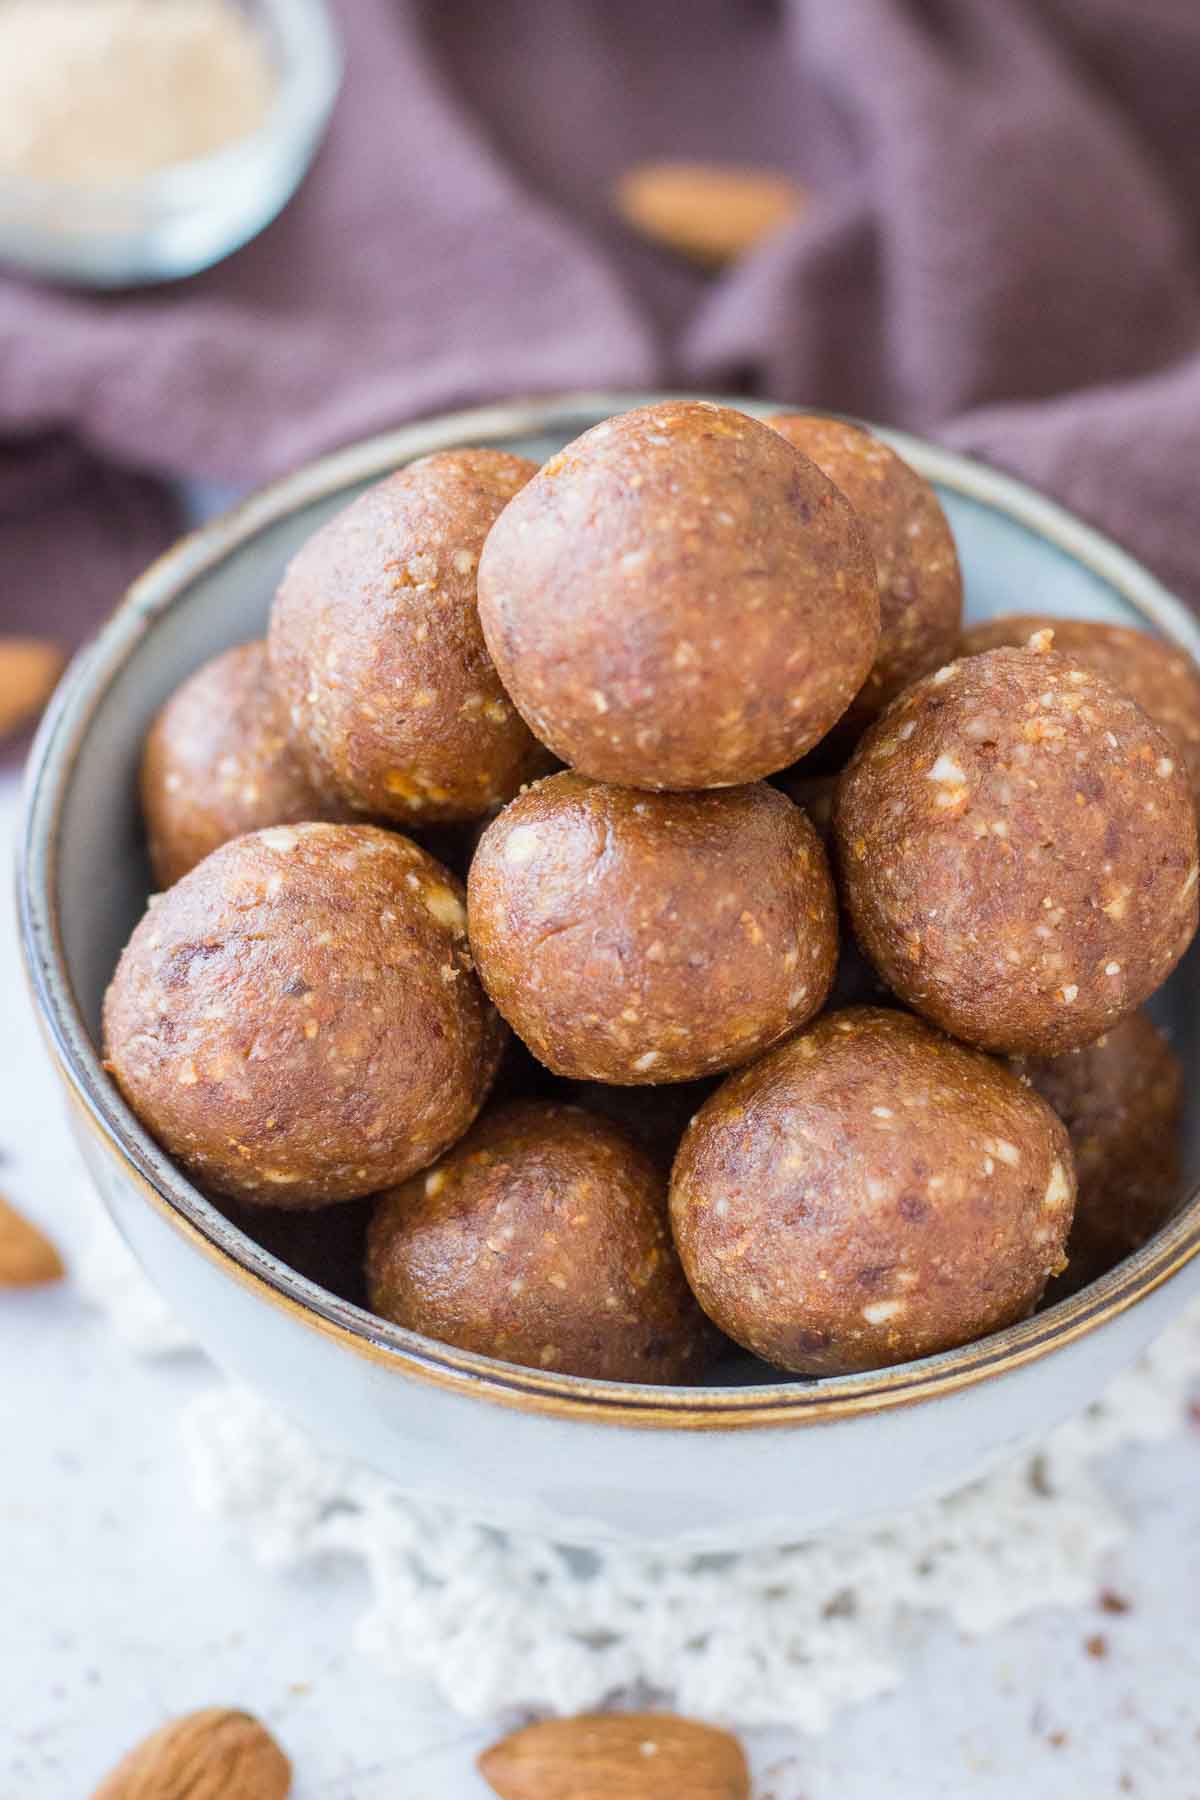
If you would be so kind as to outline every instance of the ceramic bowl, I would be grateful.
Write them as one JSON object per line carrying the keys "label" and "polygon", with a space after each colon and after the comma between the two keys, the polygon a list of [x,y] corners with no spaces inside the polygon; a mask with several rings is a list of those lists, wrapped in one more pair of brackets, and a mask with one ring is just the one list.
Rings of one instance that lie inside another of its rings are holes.
{"label": "ceramic bowl", "polygon": [[[645,397],[604,395],[495,407],[402,429],[309,465],[181,542],[144,575],[73,668],[43,724],[30,764],[20,879],[24,948],[34,994],[84,1156],[109,1210],[151,1278],[213,1356],[334,1450],[377,1467],[414,1495],[449,1501],[485,1520],[570,1542],[655,1541],[717,1548],[793,1540],[817,1528],[884,1513],[965,1482],[1094,1398],[1200,1285],[1200,1102],[1189,1092],[1188,1195],[1153,1241],[1085,1292],[977,1344],[886,1371],[809,1382],[782,1378],[746,1362],[698,1390],[609,1384],[518,1367],[457,1350],[387,1323],[324,1290],[239,1231],[173,1166],[128,1111],[101,1069],[96,1041],[103,991],[149,890],[135,784],[142,737],[159,704],[204,658],[262,631],[271,595],[286,562],[302,540],[366,484],[413,457],[457,444],[492,444],[542,459],[594,422]],[[972,618],[1012,609],[1101,617],[1158,630],[1200,657],[1200,630],[1185,609],[1124,553],[1050,502],[999,474],[912,438],[882,432],[938,488],[958,538]],[[1189,1067],[1200,1053],[1200,961],[1192,954],[1161,996],[1160,1008]]]}

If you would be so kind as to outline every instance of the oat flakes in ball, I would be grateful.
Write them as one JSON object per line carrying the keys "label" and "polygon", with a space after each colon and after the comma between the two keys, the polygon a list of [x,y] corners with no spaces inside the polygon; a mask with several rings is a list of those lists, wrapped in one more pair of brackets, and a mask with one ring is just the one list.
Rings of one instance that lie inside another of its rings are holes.
{"label": "oat flakes in ball", "polygon": [[511,797],[525,780],[553,765],[505,695],[482,638],[476,603],[476,568],[485,537],[503,508],[534,471],[535,465],[503,451],[471,449],[436,453],[403,468],[371,488],[314,535],[293,559],[274,602],[268,639],[274,679],[289,714],[294,743],[315,785],[360,811],[414,826],[478,818]]}
{"label": "oat flakes in ball", "polygon": [[1200,668],[1180,647],[1133,628],[1094,621],[1014,613],[975,624],[963,636],[960,654],[969,655],[1000,647],[1025,647],[1036,633],[1053,630],[1053,649],[1081,666],[1095,670],[1139,703],[1148,716],[1174,741],[1188,771],[1194,795],[1200,801]]}
{"label": "oat flakes in ball", "polygon": [[471,944],[481,979],[503,1015],[544,1064],[559,1075],[621,1085],[687,1081],[745,1062],[820,1010],[832,980],[837,950],[836,902],[825,853],[805,815],[775,789],[761,783],[718,793],[657,794],[602,784],[565,771],[529,788],[486,829],[472,864],[468,885]]}
{"label": "oat flakes in ball", "polygon": [[1029,1315],[1062,1257],[1076,1195],[1068,1133],[1048,1106],[999,1062],[955,1043],[913,1016],[873,1007],[830,1014],[718,1088],[684,1135],[671,1180],[671,1222],[687,1278],[705,1311],[729,1336],[772,1364],[801,1374],[830,1375],[886,1366],[973,1341]]}
{"label": "oat flakes in ball", "polygon": [[952,663],[909,689],[866,734],[842,778],[834,817],[842,895],[860,946],[898,996],[954,1035],[991,1051],[1054,1055],[1090,1042],[1135,1008],[1164,981],[1191,941],[1197,922],[1196,822],[1189,784],[1178,751],[1135,703],[1096,673],[1050,651],[1000,649]]}
{"label": "oat flakes in ball", "polygon": [[1169,1044],[1144,1011],[1121,1021],[1092,1045],[1055,1058],[1015,1058],[1012,1065],[1052,1107],[1069,1130],[1078,1178],[1078,1203],[1067,1248],[1068,1268],[1054,1287],[1055,1298],[1076,1291],[1108,1271],[1147,1241],[1170,1217],[1181,1194],[1182,1065]]}
{"label": "oat flakes in ball", "polygon": [[270,677],[264,641],[237,646],[206,663],[174,692],[156,717],[146,740],[141,772],[141,794],[154,878],[163,888],[178,880],[220,844],[244,833],[272,825],[346,817],[346,809],[317,795],[292,747]]}
{"label": "oat flakes in ball", "polygon": [[369,1193],[425,1167],[467,1129],[487,1096],[506,1036],[474,973],[467,946],[462,888],[451,874],[405,837],[366,826],[301,824],[262,830],[222,846],[152,904],[123,953],[105,999],[105,1064],[140,1121],[196,1181],[220,1193],[275,1206],[310,1207]]}
{"label": "oat flakes in ball", "polygon": [[787,766],[822,738],[849,705],[872,665],[879,638],[879,611],[872,553],[851,506],[822,473],[767,426],[727,408],[698,401],[646,406],[598,424],[549,461],[506,508],[488,538],[479,567],[479,604],[484,633],[502,680],[532,728],[562,759],[592,777],[649,789],[693,789],[741,784]]}
{"label": "oat flakes in ball", "polygon": [[574,1106],[531,1100],[492,1110],[434,1167],[380,1198],[369,1232],[368,1283],[371,1306],[383,1316],[445,1342],[515,1363],[603,1380],[667,1383],[697,1379],[720,1343],[687,1287],[668,1230],[665,1176],[628,1136],[612,1123]]}
{"label": "oat flakes in ball", "polygon": [[771,419],[771,426],[818,466],[850,501],[865,531],[875,557],[880,605],[880,641],[872,669],[833,736],[848,750],[858,734],[902,689],[955,656],[961,626],[962,580],[953,534],[932,485],[872,433],[842,420],[813,414],[784,414]]}

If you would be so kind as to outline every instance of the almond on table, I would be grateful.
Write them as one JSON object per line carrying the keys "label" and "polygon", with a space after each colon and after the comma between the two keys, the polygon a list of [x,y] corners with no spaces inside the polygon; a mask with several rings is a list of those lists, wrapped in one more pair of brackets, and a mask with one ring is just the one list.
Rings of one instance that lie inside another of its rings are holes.
{"label": "almond on table", "polygon": [[619,182],[615,196],[617,209],[628,224],[648,239],[703,264],[717,267],[737,260],[773,232],[803,212],[808,200],[804,190],[781,173],[759,168],[686,162],[655,162],[633,166]]}
{"label": "almond on table", "polygon": [[579,1715],[573,1718],[549,1720],[518,1730],[485,1752],[479,1759],[479,1770],[501,1800],[685,1800],[750,1800],[749,1772],[743,1750],[733,1735],[669,1713]]}
{"label": "almond on table", "polygon": [[0,1194],[0,1287],[24,1287],[46,1284],[60,1280],[64,1272],[63,1262],[54,1244]]}
{"label": "almond on table", "polygon": [[137,1745],[97,1788],[91,1800],[285,1800],[291,1789],[291,1763],[262,1723],[247,1713],[228,1708],[208,1708],[172,1720]]}
{"label": "almond on table", "polygon": [[50,640],[33,637],[0,636],[0,740],[12,735],[33,720],[49,698],[65,664],[65,656],[60,646]]}

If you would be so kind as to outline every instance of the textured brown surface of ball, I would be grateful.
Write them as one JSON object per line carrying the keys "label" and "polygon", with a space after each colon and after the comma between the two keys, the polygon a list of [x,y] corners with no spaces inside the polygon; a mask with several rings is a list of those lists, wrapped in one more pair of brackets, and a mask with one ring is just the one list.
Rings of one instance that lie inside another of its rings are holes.
{"label": "textured brown surface of ball", "polygon": [[909,689],[866,734],[841,780],[834,818],[842,892],[859,945],[899,997],[956,1036],[993,1051],[1053,1055],[1090,1042],[1134,1009],[1165,980],[1191,941],[1197,922],[1196,824],[1189,784],[1176,748],[1134,702],[1093,671],[1047,651],[1000,649],[948,665]]}
{"label": "textured brown surface of ball", "polygon": [[529,1100],[491,1111],[436,1166],[380,1198],[369,1232],[368,1286],[373,1309],[401,1324],[456,1346],[520,1364],[599,1379],[662,1383],[694,1379],[711,1360],[719,1341],[687,1288],[668,1230],[665,1176],[619,1127],[578,1107]]}
{"label": "textured brown surface of ball", "polygon": [[969,655],[1000,647],[1025,647],[1036,633],[1052,629],[1054,650],[1085,667],[1092,668],[1130,696],[1174,742],[1187,767],[1194,795],[1200,800],[1200,667],[1178,646],[1131,627],[1047,615],[1015,614],[994,618],[972,626],[963,636],[960,654]]}
{"label": "textured brown surface of ball", "polygon": [[553,765],[505,695],[484,643],[475,598],[479,554],[492,523],[534,471],[535,464],[502,451],[478,449],[440,452],[405,467],[368,490],[313,536],[292,561],[274,602],[268,640],[274,678],[290,719],[293,740],[314,784],[360,811],[415,826],[480,817],[512,796],[525,780]]}
{"label": "textured brown surface of ball", "polygon": [[845,421],[814,414],[787,414],[771,419],[772,426],[821,469],[850,502],[863,526],[875,558],[880,606],[880,641],[871,670],[834,735],[847,744],[909,684],[955,656],[961,627],[962,580],[953,533],[932,485],[872,433]]}
{"label": "textured brown surface of ball", "polygon": [[566,771],[529,788],[487,828],[472,864],[468,886],[471,941],[480,976],[502,1014],[541,1061],[559,1075],[622,1085],[692,1080],[748,1060],[820,1010],[832,980],[837,950],[836,904],[827,860],[808,818],[778,791],[762,783],[719,793],[659,794],[615,788]]}
{"label": "textured brown surface of ball", "polygon": [[155,880],[164,888],[178,880],[218,846],[243,833],[278,824],[347,817],[346,809],[316,793],[288,740],[287,728],[270,678],[265,641],[235,647],[208,662],[177,689],[158,714],[147,737],[141,772],[141,795]]}
{"label": "textured brown surface of ball", "polygon": [[731,1337],[769,1362],[797,1373],[825,1375],[882,1367],[965,1344],[1028,1316],[1062,1257],[1076,1192],[1067,1130],[1043,1101],[1000,1063],[951,1041],[912,1015],[869,1007],[830,1014],[722,1085],[685,1133],[671,1181],[672,1226],[687,1278],[708,1315]]}
{"label": "textured brown surface of ball", "polygon": [[106,1066],[141,1122],[196,1181],[220,1193],[275,1206],[308,1207],[370,1193],[426,1166],[469,1127],[487,1093],[502,1051],[505,1032],[472,971],[462,888],[448,871],[400,835],[362,826],[300,824],[253,833],[220,848],[152,905],[123,952],[103,1007]]}
{"label": "textured brown surface of ball", "polygon": [[1067,1248],[1068,1268],[1054,1287],[1055,1298],[1076,1291],[1108,1271],[1147,1241],[1170,1218],[1181,1194],[1182,1065],[1167,1040],[1143,1011],[1123,1020],[1093,1044],[1060,1057],[1014,1059],[1013,1065],[1060,1116],[1070,1135],[1078,1180],[1078,1203]]}
{"label": "textured brown surface of ball", "polygon": [[826,734],[862,686],[878,644],[878,600],[871,549],[851,507],[824,474],[766,426],[730,409],[696,401],[646,406],[599,424],[552,458],[508,506],[490,534],[479,567],[479,606],[485,636],[501,677],[533,731],[565,761],[599,779],[655,790],[737,785],[789,765]]}

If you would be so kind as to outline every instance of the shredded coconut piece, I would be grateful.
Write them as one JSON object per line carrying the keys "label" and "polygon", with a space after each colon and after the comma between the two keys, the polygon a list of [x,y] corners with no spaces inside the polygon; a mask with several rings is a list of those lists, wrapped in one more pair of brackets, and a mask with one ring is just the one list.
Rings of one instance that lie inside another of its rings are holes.
{"label": "shredded coconut piece", "polygon": [[943,752],[927,772],[928,779],[941,783],[962,783],[966,781],[966,774],[959,763],[948,753]]}
{"label": "shredded coconut piece", "polygon": [[276,85],[266,44],[233,0],[30,0],[4,0],[0,7],[0,174],[95,188],[138,180],[159,169],[206,154],[253,132],[266,118]]}

